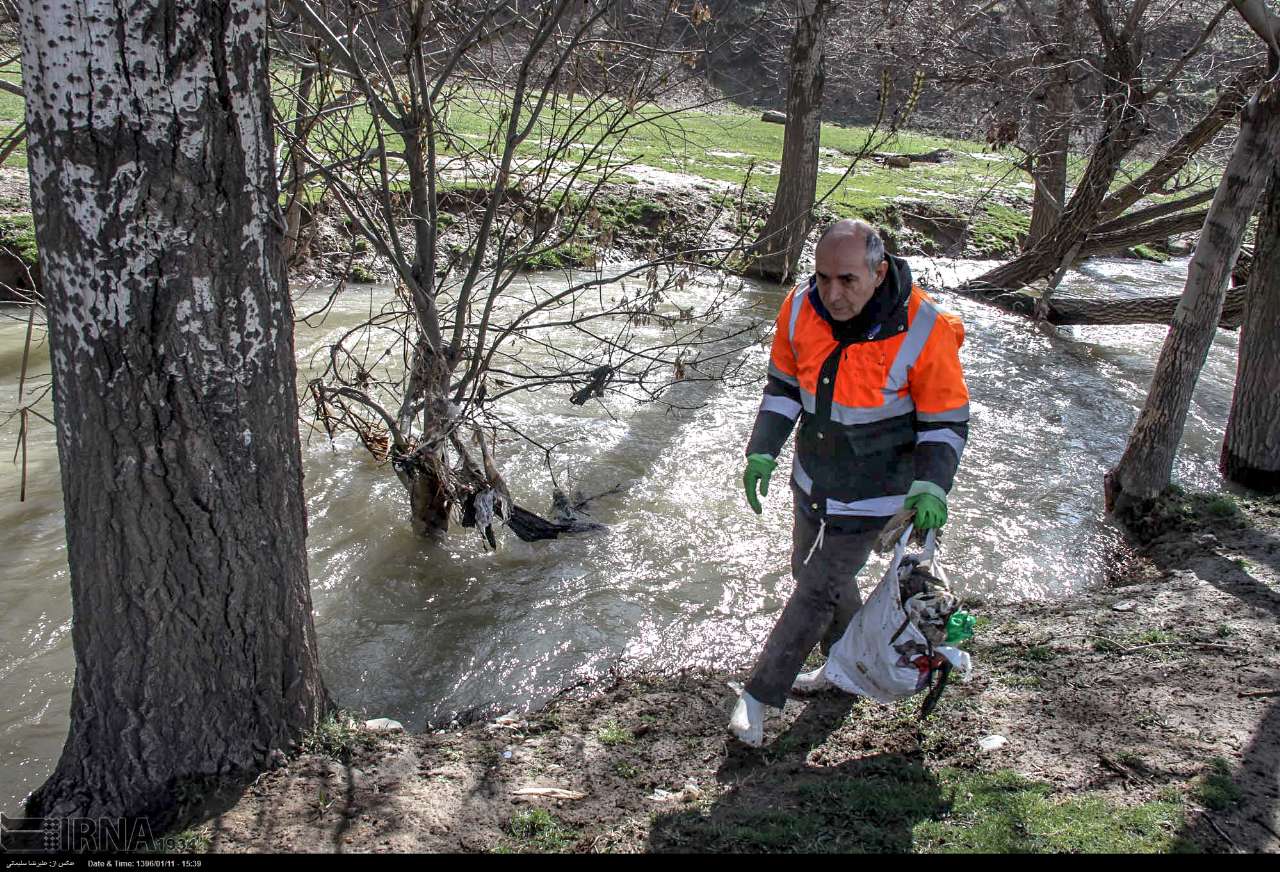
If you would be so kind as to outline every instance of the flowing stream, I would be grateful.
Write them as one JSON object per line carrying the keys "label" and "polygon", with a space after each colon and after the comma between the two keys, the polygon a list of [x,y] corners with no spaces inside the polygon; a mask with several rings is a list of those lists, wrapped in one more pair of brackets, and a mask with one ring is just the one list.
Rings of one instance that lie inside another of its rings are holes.
{"label": "flowing stream", "polygon": [[[538,441],[569,441],[554,453],[556,480],[587,495],[613,491],[590,505],[591,518],[608,526],[608,533],[527,544],[505,534],[496,553],[485,550],[475,530],[455,531],[441,547],[417,541],[408,528],[404,492],[389,469],[377,466],[349,435],[331,442],[303,427],[309,566],[324,675],[331,692],[351,711],[400,719],[410,730],[441,723],[468,711],[535,707],[560,688],[615,668],[746,667],[789,594],[790,496],[781,470],[758,518],[746,507],[740,488],[742,452],[758,403],[769,348],[758,343],[741,352],[743,370],[731,383],[687,382],[667,397],[679,409],[609,397],[573,407],[564,385],[512,396],[502,417]],[[938,302],[962,316],[968,332],[962,357],[972,397],[971,438],[951,497],[946,554],[956,586],[998,600],[1058,598],[1099,580],[1118,533],[1102,518],[1101,475],[1118,459],[1149,382],[1165,330],[1162,326],[1089,327],[1044,334],[1019,318],[944,292]],[[10,813],[50,773],[66,736],[73,672],[69,587],[58,464],[52,427],[32,417],[25,501],[19,501],[19,467],[8,465],[19,432],[16,418],[0,426],[0,555],[0,809]],[[1175,474],[1192,489],[1220,487],[1216,461],[1234,381],[1237,334],[1219,331],[1196,392]],[[1069,276],[1061,293],[1177,294],[1185,281],[1186,259],[1160,265],[1131,261],[1091,261]],[[518,502],[546,513],[553,484],[542,451],[511,435],[499,445],[497,460]],[[390,296],[389,288],[347,290],[322,324],[296,330],[301,381],[307,379],[314,352]],[[14,410],[25,327],[10,309],[0,320],[0,410]],[[730,324],[772,319],[783,296],[776,288],[747,284],[732,305]],[[978,274],[987,264],[913,258],[913,270],[938,285]],[[530,275],[530,291],[562,288],[564,275]],[[684,303],[713,292],[709,278],[688,283]],[[877,581],[884,564],[877,558],[860,578],[864,589]],[[48,349],[39,346],[29,365],[47,373]]]}

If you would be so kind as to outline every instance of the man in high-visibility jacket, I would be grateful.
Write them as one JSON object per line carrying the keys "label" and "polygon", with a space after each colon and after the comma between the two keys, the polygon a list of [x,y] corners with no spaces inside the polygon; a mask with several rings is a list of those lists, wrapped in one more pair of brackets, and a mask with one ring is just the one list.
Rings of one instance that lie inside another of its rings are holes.
{"label": "man in high-visibility jacket", "polygon": [[827,227],[817,245],[814,275],[791,290],[779,312],[763,399],[748,446],[744,485],[749,506],[760,514],[759,496],[766,496],[778,454],[799,420],[791,477],[794,500],[792,571],[796,586],[763,649],[730,721],[730,730],[748,745],[762,744],[765,706],[782,709],[788,689],[813,690],[823,685],[820,671],[796,677],[816,642],[824,653],[842,634],[862,602],[855,580],[888,518],[904,507],[914,508],[917,529],[941,528],[947,517],[947,498],[968,434],[969,398],[958,355],[965,334],[958,317],[941,312],[913,282],[906,261],[887,255],[876,229],[862,221],[844,220]]}

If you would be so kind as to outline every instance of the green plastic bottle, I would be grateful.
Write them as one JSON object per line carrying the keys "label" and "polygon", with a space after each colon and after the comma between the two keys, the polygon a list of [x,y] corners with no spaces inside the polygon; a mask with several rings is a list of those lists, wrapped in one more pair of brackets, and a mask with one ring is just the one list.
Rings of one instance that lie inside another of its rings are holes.
{"label": "green plastic bottle", "polygon": [[946,639],[946,644],[951,645],[973,638],[976,620],[974,616],[962,611],[955,611],[948,620],[946,627],[947,634]]}

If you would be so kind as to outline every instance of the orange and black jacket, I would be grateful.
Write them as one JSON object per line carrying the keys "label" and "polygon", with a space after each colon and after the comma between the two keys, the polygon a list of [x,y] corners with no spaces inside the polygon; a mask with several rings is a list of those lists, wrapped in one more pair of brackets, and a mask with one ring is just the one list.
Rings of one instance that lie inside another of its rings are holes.
{"label": "orange and black jacket", "polygon": [[906,261],[890,256],[887,276],[859,316],[841,323],[832,319],[821,302],[814,276],[790,291],[779,312],[764,397],[745,453],[776,457],[799,419],[791,478],[797,501],[808,515],[835,523],[859,524],[852,519],[886,518],[900,509],[913,480],[925,480],[949,492],[968,436],[969,398],[958,355],[965,334],[959,318],[940,310],[913,282]]}

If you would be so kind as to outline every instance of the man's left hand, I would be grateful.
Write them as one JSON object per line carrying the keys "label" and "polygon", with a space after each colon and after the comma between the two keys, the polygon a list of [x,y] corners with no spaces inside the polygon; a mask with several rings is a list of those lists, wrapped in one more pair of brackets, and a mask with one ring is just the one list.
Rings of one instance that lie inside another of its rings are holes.
{"label": "man's left hand", "polygon": [[914,509],[915,515],[913,523],[915,528],[923,531],[942,527],[946,522],[948,514],[945,491],[932,482],[918,480],[913,483],[904,504],[906,509]]}

